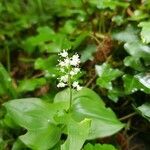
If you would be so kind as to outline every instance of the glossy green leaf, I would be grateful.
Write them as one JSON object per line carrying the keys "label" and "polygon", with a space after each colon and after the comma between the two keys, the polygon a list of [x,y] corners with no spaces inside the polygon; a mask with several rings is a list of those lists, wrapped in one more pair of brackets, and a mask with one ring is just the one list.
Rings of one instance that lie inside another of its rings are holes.
{"label": "glossy green leaf", "polygon": [[[95,98],[91,95],[94,95],[93,91],[91,91],[91,94],[89,89],[89,93],[86,93],[87,89],[86,88],[82,90],[81,91],[81,96],[80,93],[78,93],[73,102],[72,110],[72,114],[75,119],[80,120],[84,120],[82,119],[87,118],[91,119],[91,126],[89,135],[88,139],[92,139],[95,138],[108,136],[113,134],[117,132],[121,129],[122,129],[124,125],[118,120],[114,113],[110,108],[106,108],[104,104],[100,98],[98,97],[94,99]],[[103,128],[100,127],[104,126],[103,127]]]}
{"label": "glossy green leaf", "polygon": [[12,150],[27,150],[26,146],[19,140],[19,139],[15,141],[13,145]]}
{"label": "glossy green leaf", "polygon": [[146,61],[150,61],[150,47],[146,45],[144,45],[138,42],[139,43],[135,42],[131,42],[133,43],[126,43],[124,46],[125,50],[132,56],[138,58],[142,58]]}
{"label": "glossy green leaf", "polygon": [[[54,98],[54,103],[58,104],[63,102],[64,104],[65,102],[66,108],[67,109],[69,109],[70,105],[70,89],[68,88],[64,90],[57,93]],[[77,92],[74,90],[72,90],[72,95],[74,100],[74,94],[75,96]]]}
{"label": "glossy green leaf", "polygon": [[4,104],[5,108],[6,106],[7,111],[11,116],[11,117],[17,124],[26,129],[27,129],[27,133],[24,135],[20,136],[20,138],[22,141],[24,143],[29,147],[33,149],[41,150],[46,150],[49,148],[51,148],[59,141],[60,137],[60,130],[56,125],[54,120],[53,117],[59,109],[63,109],[63,106],[65,106],[60,104],[58,105],[53,105],[45,102],[39,99],[35,98],[28,98],[24,99],[21,99],[10,101]]}
{"label": "glossy green leaf", "polygon": [[[91,119],[91,125],[90,132],[88,138],[89,139],[108,136],[113,134],[119,131],[124,126],[116,117],[114,113],[110,108],[106,108],[104,103],[100,97],[93,91],[92,90],[87,88],[83,88],[83,89],[77,92],[78,91],[73,91],[72,98],[72,103],[73,105],[71,110],[72,115],[75,120],[81,121],[85,118],[87,118]],[[61,101],[64,102],[67,107],[68,110],[69,106],[69,89],[67,89],[57,94],[54,100],[54,102],[59,104]],[[106,128],[101,128],[101,126],[103,126]]]}
{"label": "glossy green leaf", "polygon": [[97,144],[93,145],[89,143],[85,145],[83,150],[117,150],[113,145],[107,144]]}
{"label": "glossy green leaf", "polygon": [[148,72],[146,73],[142,73],[135,75],[135,79],[136,77],[140,83],[150,90],[150,73]]}
{"label": "glossy green leaf", "polygon": [[146,102],[148,103],[145,103],[137,108],[142,114],[142,115],[150,121],[150,103]]}
{"label": "glossy green leaf", "polygon": [[90,120],[88,119],[84,119],[83,121],[79,122],[77,122],[71,119],[67,125],[67,130],[68,136],[66,142],[61,146],[61,150],[81,150],[82,146],[83,145],[85,141],[88,137],[90,126]]}
{"label": "glossy green leaf", "polygon": [[124,85],[125,93],[127,94],[131,94],[139,90],[144,92],[148,94],[149,93],[150,93],[149,83],[148,83],[145,81],[149,79],[149,76],[148,78],[145,76],[141,76],[141,74],[139,74],[134,76],[130,75],[124,75],[123,77]]}
{"label": "glossy green leaf", "polygon": [[121,31],[117,31],[112,34],[112,37],[117,40],[123,42],[133,42],[138,41],[137,30],[130,25],[128,25],[125,30]]}
{"label": "glossy green leaf", "polygon": [[107,89],[112,90],[113,86],[112,88],[112,83],[111,81],[115,80],[115,79],[123,74],[120,70],[116,69],[113,69],[108,63],[104,63],[100,66],[96,66],[96,71],[99,77],[96,82],[99,86]]}
{"label": "glossy green leaf", "polygon": [[127,56],[124,60],[124,64],[125,66],[130,67],[138,71],[143,71],[144,69],[144,68],[139,58],[137,58],[133,56]]}
{"label": "glossy green leaf", "polygon": [[35,90],[35,89],[40,87],[46,84],[46,82],[45,78],[36,78],[32,79],[28,79],[20,81],[18,89],[20,92],[26,92]]}
{"label": "glossy green leaf", "polygon": [[[102,107],[103,105],[104,107],[104,104],[102,100],[95,92],[90,89],[86,88],[83,88],[83,89],[79,91],[73,90],[72,91],[72,95],[73,103],[76,99],[76,98],[80,97],[84,97],[88,96],[91,100],[92,98],[94,102],[98,104],[100,103]],[[56,95],[54,99],[54,103],[66,102],[66,106],[68,106],[69,108],[70,94],[69,88],[68,88],[64,90],[56,94]]]}
{"label": "glossy green leaf", "polygon": [[139,27],[142,27],[141,36],[143,42],[146,43],[150,43],[150,35],[149,37],[150,33],[150,21],[146,21],[148,22],[141,22],[139,25]]}
{"label": "glossy green leaf", "polygon": [[[42,129],[40,129],[28,130],[28,131],[25,135],[21,136],[20,137],[21,140],[29,147],[33,149],[42,150],[40,149],[45,150],[46,150],[53,147],[59,140],[60,138],[61,131],[58,127],[53,124],[50,124],[46,127],[42,127]],[[37,132],[38,130],[38,134]]]}

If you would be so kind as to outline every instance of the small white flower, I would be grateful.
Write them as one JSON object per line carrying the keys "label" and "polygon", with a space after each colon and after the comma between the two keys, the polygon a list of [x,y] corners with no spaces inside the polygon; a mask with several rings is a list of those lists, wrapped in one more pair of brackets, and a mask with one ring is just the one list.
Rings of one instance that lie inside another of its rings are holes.
{"label": "small white flower", "polygon": [[67,85],[65,83],[61,82],[57,84],[58,89],[60,87],[65,87]]}
{"label": "small white flower", "polygon": [[57,86],[57,87],[61,88],[62,87],[69,86],[69,82],[71,84],[72,88],[73,88],[79,91],[82,87],[80,86],[78,81],[75,81],[76,78],[73,78],[75,74],[76,75],[80,72],[80,68],[77,67],[79,67],[80,59],[78,54],[76,54],[71,57],[68,56],[68,52],[64,50],[59,54],[61,57],[61,59],[57,61],[59,61],[59,69],[62,75],[58,78],[56,78],[60,81],[59,82]]}
{"label": "small white flower", "polygon": [[68,56],[68,52],[64,50],[63,49],[63,53],[62,51],[59,55],[63,57],[67,57]]}
{"label": "small white flower", "polygon": [[61,61],[59,61],[59,65],[60,67],[64,67],[65,66],[65,62]]}
{"label": "small white flower", "polygon": [[80,55],[76,54],[72,56],[70,63],[72,66],[78,66],[80,62],[79,56]]}
{"label": "small white flower", "polygon": [[72,85],[74,88],[78,88],[76,87],[80,85],[79,84],[78,81],[74,81]]}
{"label": "small white flower", "polygon": [[59,61],[59,66],[62,67],[68,67],[70,64],[70,59],[68,58],[64,59],[63,61]]}
{"label": "small white flower", "polygon": [[74,68],[74,72],[76,73],[80,72],[80,68]]}
{"label": "small white flower", "polygon": [[83,88],[79,85],[78,81],[74,81],[72,85],[74,89],[75,87],[77,90],[78,91],[82,89]]}
{"label": "small white flower", "polygon": [[72,75],[73,77],[76,73],[72,70],[70,72],[71,77]]}
{"label": "small white flower", "polygon": [[77,90],[78,91],[82,89],[82,87],[78,85],[76,88]]}
{"label": "small white flower", "polygon": [[77,74],[80,70],[80,68],[74,68],[74,69],[70,71],[70,75],[73,76]]}
{"label": "small white flower", "polygon": [[70,62],[70,60],[71,59],[68,58],[64,59],[64,62],[66,67],[69,66]]}
{"label": "small white flower", "polygon": [[65,82],[65,84],[68,80],[68,75],[63,75],[65,76],[61,76],[60,81]]}

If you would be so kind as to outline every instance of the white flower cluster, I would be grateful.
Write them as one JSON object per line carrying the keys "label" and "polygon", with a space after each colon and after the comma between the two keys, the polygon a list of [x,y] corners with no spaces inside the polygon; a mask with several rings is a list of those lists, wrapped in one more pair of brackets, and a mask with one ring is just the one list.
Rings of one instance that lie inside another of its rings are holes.
{"label": "white flower cluster", "polygon": [[75,81],[74,77],[80,72],[79,63],[80,65],[80,59],[78,54],[75,54],[71,57],[68,56],[68,52],[65,50],[64,50],[59,54],[61,58],[60,57],[59,64],[59,69],[61,73],[61,77],[59,79],[58,77],[59,81],[59,82],[57,86],[58,87],[60,88],[61,87],[69,86],[70,83],[72,87],[78,90],[81,90],[82,87],[80,86],[78,81]]}

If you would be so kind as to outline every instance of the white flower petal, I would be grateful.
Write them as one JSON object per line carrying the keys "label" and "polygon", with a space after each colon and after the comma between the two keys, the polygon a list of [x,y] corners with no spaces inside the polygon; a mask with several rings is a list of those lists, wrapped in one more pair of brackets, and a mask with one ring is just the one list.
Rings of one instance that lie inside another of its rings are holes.
{"label": "white flower petal", "polygon": [[67,85],[65,83],[61,82],[57,84],[58,89],[59,88],[64,87]]}
{"label": "white flower petal", "polygon": [[79,86],[78,83],[79,85],[78,81],[74,81],[72,85],[75,89],[77,86]]}
{"label": "white flower petal", "polygon": [[67,57],[68,56],[68,52],[64,50],[63,49],[63,53],[62,51],[59,55],[63,57]]}
{"label": "white flower petal", "polygon": [[78,85],[76,88],[77,88],[77,92],[78,91],[82,89],[82,87]]}

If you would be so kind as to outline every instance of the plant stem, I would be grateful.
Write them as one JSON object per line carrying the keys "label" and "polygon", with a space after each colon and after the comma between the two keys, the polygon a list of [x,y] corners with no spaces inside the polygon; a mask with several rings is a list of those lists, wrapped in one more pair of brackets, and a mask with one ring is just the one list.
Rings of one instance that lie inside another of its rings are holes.
{"label": "plant stem", "polygon": [[69,106],[69,110],[71,108],[72,102],[72,93],[71,80],[71,76],[69,74],[68,77],[69,81],[68,79],[69,83],[69,87],[70,91],[69,92],[70,96],[70,100],[69,103],[70,101]]}
{"label": "plant stem", "polygon": [[134,112],[130,114],[123,117],[118,120],[122,121],[125,120],[137,114],[138,113]]}

